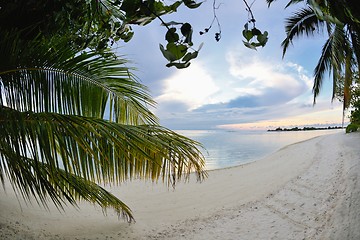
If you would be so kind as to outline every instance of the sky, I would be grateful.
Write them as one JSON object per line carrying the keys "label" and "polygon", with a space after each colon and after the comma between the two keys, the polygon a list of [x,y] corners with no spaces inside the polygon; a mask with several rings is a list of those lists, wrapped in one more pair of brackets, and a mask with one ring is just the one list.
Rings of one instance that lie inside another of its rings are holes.
{"label": "sky", "polygon": [[249,17],[242,0],[217,0],[217,16],[221,24],[222,38],[217,43],[214,36],[218,26],[215,23],[209,33],[200,36],[198,32],[210,26],[213,16],[213,0],[204,2],[200,8],[193,10],[182,7],[176,13],[162,17],[166,21],[188,22],[192,24],[194,32],[193,40],[195,50],[202,42],[204,44],[197,57],[187,69],[166,68],[167,61],[159,50],[159,43],[165,45],[165,29],[157,19],[144,27],[134,27],[135,35],[129,43],[117,44],[117,52],[130,60],[129,67],[138,68],[135,72],[141,82],[148,87],[151,94],[157,103],[154,113],[159,117],[161,125],[174,130],[187,129],[273,129],[278,127],[309,126],[326,126],[341,125],[342,117],[342,104],[331,99],[332,83],[326,78],[320,95],[313,106],[313,71],[319,58],[326,36],[321,33],[312,38],[300,38],[294,41],[294,45],[290,46],[284,58],[282,58],[281,42],[285,37],[284,23],[286,18],[302,5],[284,10],[287,1],[281,0],[274,2],[269,9],[265,0],[257,0],[253,3],[252,8],[256,21],[256,27],[263,31],[269,31],[269,39],[266,46],[255,51],[247,48],[243,45],[242,29]]}

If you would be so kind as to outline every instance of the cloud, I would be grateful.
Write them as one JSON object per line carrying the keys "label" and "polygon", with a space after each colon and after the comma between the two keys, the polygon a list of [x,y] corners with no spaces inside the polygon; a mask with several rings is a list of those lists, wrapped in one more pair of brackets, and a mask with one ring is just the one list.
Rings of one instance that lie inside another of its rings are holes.
{"label": "cloud", "polygon": [[163,80],[163,90],[161,94],[155,99],[158,102],[180,102],[183,104],[187,105],[187,110],[191,111],[205,104],[210,104],[215,101],[212,97],[215,93],[219,91],[219,88],[214,81],[211,75],[204,69],[199,62],[193,64],[190,68],[175,72],[174,74],[167,78]]}
{"label": "cloud", "polygon": [[[243,96],[255,96],[259,97],[263,96],[269,100],[269,94],[281,94],[279,95],[273,95],[278,97],[282,95],[286,95],[285,101],[289,101],[291,98],[295,98],[309,90],[309,78],[301,67],[295,64],[291,63],[284,64],[284,62],[276,62],[268,60],[264,60],[259,57],[248,57],[243,54],[234,54],[234,52],[230,52],[225,56],[229,64],[229,73],[240,82],[241,82],[242,86],[235,89]],[[242,51],[235,51],[238,52]]]}
{"label": "cloud", "polygon": [[244,96],[239,97],[229,102],[227,106],[230,108],[239,107],[253,107],[268,106],[284,104],[293,99],[294,95],[289,92],[285,91],[281,89],[273,88],[267,88],[262,94],[258,95],[251,95],[251,94]]}
{"label": "cloud", "polygon": [[221,73],[221,78],[211,69],[211,65],[207,65],[196,62],[187,69],[176,72],[163,80],[162,92],[156,99],[159,104],[157,113],[167,127],[179,129],[190,128],[213,128],[219,125],[264,121],[280,117],[284,118],[298,114],[302,114],[310,109],[303,106],[312,106],[311,78],[302,66],[291,62],[273,61],[265,58],[258,54],[244,56],[241,51],[233,51],[224,55],[225,62],[227,67]]}
{"label": "cloud", "polygon": [[[317,126],[321,127],[334,126],[340,126],[342,121],[342,109],[341,104],[337,103],[331,106],[329,106],[328,102],[321,102],[321,104],[314,106],[305,106],[290,104],[281,109],[268,109],[260,116],[256,116],[249,121],[245,121],[236,123],[221,124],[216,127],[226,129],[260,129],[258,130],[274,129],[278,127],[293,127],[297,126],[301,127],[308,126]],[[345,122],[349,121],[346,117]]]}
{"label": "cloud", "polygon": [[[239,18],[240,8],[234,8],[234,4],[243,5],[237,1],[231,1],[221,6],[218,13],[221,18],[223,35],[220,42],[214,42],[212,32],[201,36],[194,34],[194,43],[196,47],[203,40],[205,44],[198,57],[194,60],[188,69],[179,70],[165,67],[166,62],[158,48],[158,43],[164,43],[164,28],[154,24],[147,28],[139,28],[130,44],[126,48],[137,63],[139,70],[138,75],[144,84],[149,87],[158,105],[155,111],[164,126],[175,129],[209,129],[220,125],[243,124],[256,124],[261,121],[264,125],[268,121],[295,121],[296,116],[302,116],[309,112],[309,118],[318,111],[323,113],[329,109],[331,97],[321,95],[317,105],[313,108],[312,83],[312,71],[317,59],[317,54],[314,49],[321,50],[321,44],[313,45],[316,40],[307,41],[300,41],[295,48],[288,51],[285,60],[281,60],[281,49],[280,44],[285,36],[283,28],[283,20],[288,14],[284,12],[283,6],[275,5],[268,9],[266,5],[256,4],[257,20],[257,26],[263,30],[269,31],[270,37],[266,47],[257,51],[246,49],[241,42],[241,37],[242,24],[234,24],[234,18],[239,23],[247,22],[246,13]],[[194,26],[194,33],[208,24],[207,19],[184,12],[182,16]],[[209,8],[203,8],[205,17],[212,2],[204,2],[203,6],[208,3]],[[298,117],[307,121],[313,120],[302,117]],[[314,120],[322,120],[314,116]],[[333,118],[328,114],[328,119]]]}
{"label": "cloud", "polygon": [[[305,98],[305,95],[309,95],[311,90],[310,85],[310,78],[301,66],[293,63],[287,63],[262,60],[260,57],[245,57],[239,50],[237,55],[230,51],[226,56],[228,64],[228,69],[229,77],[227,91],[232,98],[217,103],[205,104],[197,108],[197,111],[203,111],[218,110],[226,108],[237,108],[260,107],[283,105],[293,101],[294,103],[301,102],[298,98]],[[306,101],[310,98],[306,96]]]}

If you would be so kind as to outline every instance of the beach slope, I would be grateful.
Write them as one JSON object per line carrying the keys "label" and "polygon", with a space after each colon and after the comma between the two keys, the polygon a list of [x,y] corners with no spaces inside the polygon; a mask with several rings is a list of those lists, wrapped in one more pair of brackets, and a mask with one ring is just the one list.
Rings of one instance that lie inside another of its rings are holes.
{"label": "beach slope", "polygon": [[86,203],[80,203],[80,210],[68,206],[62,214],[50,205],[50,211],[45,210],[35,204],[27,205],[14,195],[11,188],[6,184],[6,194],[1,188],[0,209],[0,239],[205,239],[356,239],[360,239],[360,188],[359,184],[360,166],[360,133],[346,134],[342,132],[323,136],[287,146],[261,160],[248,164],[232,168],[210,171],[208,179],[198,184],[193,177],[188,183],[179,183],[175,190],[166,188],[163,184],[155,184],[148,182],[134,181],[109,189],[132,208],[136,220],[136,224],[129,224],[119,220],[110,210],[105,217],[99,208]]}

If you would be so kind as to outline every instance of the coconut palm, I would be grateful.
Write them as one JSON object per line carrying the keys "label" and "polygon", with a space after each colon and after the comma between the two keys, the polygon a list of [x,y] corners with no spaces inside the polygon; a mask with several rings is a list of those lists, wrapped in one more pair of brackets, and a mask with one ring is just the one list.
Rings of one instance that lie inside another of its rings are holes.
{"label": "coconut palm", "polygon": [[33,200],[46,207],[49,199],[61,210],[66,202],[75,205],[78,200],[85,200],[100,205],[103,209],[112,208],[116,213],[129,221],[133,221],[133,216],[128,206],[101,186],[108,184],[118,184],[129,179],[140,178],[156,180],[160,179],[170,185],[194,172],[199,180],[204,179],[204,158],[199,150],[200,144],[165,128],[160,126],[156,117],[147,108],[155,104],[149,95],[146,87],[138,82],[123,58],[112,58],[112,53],[104,50],[101,54],[90,50],[80,52],[74,49],[66,37],[56,36],[44,38],[40,35],[32,40],[23,40],[21,31],[9,31],[0,29],[1,34],[0,43],[0,177],[4,187],[7,178],[15,191],[27,201]]}
{"label": "coconut palm", "polygon": [[[357,3],[353,1],[319,1],[307,0],[306,5],[294,13],[291,17],[287,18],[285,28],[287,36],[282,43],[283,51],[284,56],[289,46],[295,38],[304,35],[311,36],[315,33],[328,32],[328,38],[323,46],[321,55],[314,71],[314,83],[313,87],[314,99],[314,103],[321,89],[324,80],[324,76],[326,72],[332,73],[333,87],[333,100],[335,97],[337,82],[344,80],[343,105],[344,110],[349,106],[350,100],[350,86],[354,77],[354,72],[359,70],[360,54],[360,40],[359,15]],[[286,7],[296,3],[305,2],[304,0],[291,0]],[[276,0],[266,0],[270,4]],[[346,78],[342,78],[343,74]]]}

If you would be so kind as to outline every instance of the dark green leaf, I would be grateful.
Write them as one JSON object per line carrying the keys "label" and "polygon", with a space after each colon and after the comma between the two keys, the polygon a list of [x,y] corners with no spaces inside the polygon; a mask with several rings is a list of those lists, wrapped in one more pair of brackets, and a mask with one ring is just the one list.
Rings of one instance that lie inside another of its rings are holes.
{"label": "dark green leaf", "polygon": [[125,12],[127,16],[131,16],[135,15],[137,10],[140,9],[142,2],[141,0],[124,0],[121,5],[120,9]]}
{"label": "dark green leaf", "polygon": [[119,37],[125,42],[129,42],[132,38],[134,34],[134,32],[126,32],[128,33],[124,33]]}
{"label": "dark green leaf", "polygon": [[187,62],[188,62],[193,59],[195,59],[198,55],[198,51],[194,51],[196,52],[190,53],[190,52],[185,55],[182,59],[182,61]]}
{"label": "dark green leaf", "polygon": [[258,41],[261,46],[265,46],[268,40],[268,33],[266,30],[264,33],[257,36],[257,39]]}
{"label": "dark green leaf", "polygon": [[181,44],[178,45],[173,43],[168,43],[167,46],[167,50],[175,56],[175,60],[178,60],[182,58],[186,53],[188,49],[187,45]]}
{"label": "dark green leaf", "polygon": [[161,26],[167,26],[178,25],[182,25],[183,23],[172,21],[165,23],[161,23]]}
{"label": "dark green leaf", "polygon": [[177,1],[175,2],[171,5],[169,7],[173,13],[174,12],[178,10],[177,9],[182,3],[182,1]]}
{"label": "dark green leaf", "polygon": [[251,30],[243,30],[242,35],[243,33],[243,35],[247,41],[250,41],[253,36],[254,36]]}
{"label": "dark green leaf", "polygon": [[165,36],[165,38],[170,44],[170,42],[174,43],[172,42],[177,42],[179,40],[179,36],[176,32],[176,28],[170,28],[167,32]]}
{"label": "dark green leaf", "polygon": [[165,50],[164,46],[161,44],[159,44],[160,48],[161,51],[163,55],[167,60],[171,62],[177,60],[175,55],[169,51]]}
{"label": "dark green leaf", "polygon": [[257,50],[255,46],[248,42],[243,41],[243,44],[247,47],[254,50]]}
{"label": "dark green leaf", "polygon": [[183,36],[187,37],[188,35],[192,33],[192,26],[188,23],[184,23],[181,27],[181,29],[180,29]]}
{"label": "dark green leaf", "polygon": [[186,23],[182,25],[181,30],[182,35],[186,37],[185,38],[184,42],[190,44],[188,45],[192,45],[192,35],[193,31],[192,26],[188,23]]}
{"label": "dark green leaf", "polygon": [[259,29],[255,28],[254,28],[251,30],[253,35],[260,35],[261,33],[261,31]]}
{"label": "dark green leaf", "polygon": [[183,63],[171,62],[173,63],[169,63],[165,66],[170,67],[174,66],[178,69],[182,69],[186,68],[190,66],[190,62]]}
{"label": "dark green leaf", "polygon": [[186,6],[191,9],[194,9],[199,7],[202,3],[203,2],[197,3],[195,1],[191,0],[185,0],[183,1]]}

